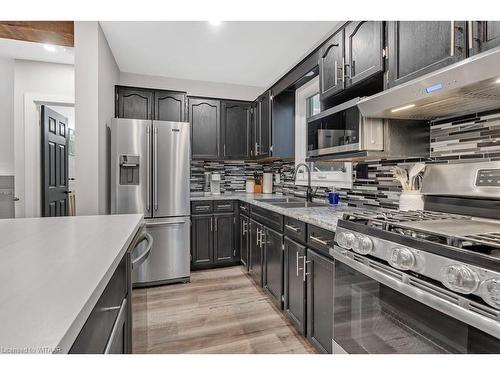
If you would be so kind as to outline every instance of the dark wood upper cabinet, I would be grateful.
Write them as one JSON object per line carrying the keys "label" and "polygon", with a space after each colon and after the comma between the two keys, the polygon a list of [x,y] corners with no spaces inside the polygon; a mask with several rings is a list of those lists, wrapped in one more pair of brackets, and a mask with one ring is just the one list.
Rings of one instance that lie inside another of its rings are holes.
{"label": "dark wood upper cabinet", "polygon": [[159,90],[155,91],[154,104],[154,120],[170,121],[181,122],[186,121],[186,97],[185,93],[170,91]]}
{"label": "dark wood upper cabinet", "polygon": [[250,138],[251,116],[251,110],[250,103],[246,102],[228,101],[221,101],[221,119],[223,146],[223,158],[228,159],[244,159],[250,157]]}
{"label": "dark wood upper cabinet", "polygon": [[254,135],[255,137],[254,155],[257,157],[265,157],[270,156],[271,134],[271,108],[272,108],[270,91],[268,91],[257,98],[257,105],[255,129]]}
{"label": "dark wood upper cabinet", "polygon": [[464,58],[466,54],[465,45],[465,22],[461,21],[391,21],[388,25],[388,56],[389,64],[387,86],[392,87],[408,81],[456,62]]}
{"label": "dark wood upper cabinet", "polygon": [[119,118],[142,119],[153,119],[153,104],[154,94],[152,90],[117,86],[116,89],[115,116]]}
{"label": "dark wood upper cabinet", "polygon": [[332,36],[323,46],[320,51],[319,60],[320,92],[321,101],[343,90],[345,86],[344,53],[344,29],[340,29],[337,33]]}
{"label": "dark wood upper cabinet", "polygon": [[345,74],[346,86],[351,86],[372,76],[383,72],[384,68],[383,50],[384,30],[383,21],[360,21],[358,22],[352,22],[347,25],[345,29]]}
{"label": "dark wood upper cabinet", "polygon": [[191,126],[191,137],[192,159],[217,159],[221,156],[220,149],[220,101],[218,100],[192,97],[188,99],[189,115],[189,119]]}
{"label": "dark wood upper cabinet", "polygon": [[469,21],[469,32],[473,31],[470,35],[469,42],[470,54],[476,54],[488,50],[495,47],[500,46],[500,21]]}

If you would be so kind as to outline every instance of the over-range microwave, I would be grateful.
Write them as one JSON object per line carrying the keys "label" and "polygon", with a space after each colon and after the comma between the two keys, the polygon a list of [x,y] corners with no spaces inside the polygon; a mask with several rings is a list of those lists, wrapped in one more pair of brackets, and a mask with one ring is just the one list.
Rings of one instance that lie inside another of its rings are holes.
{"label": "over-range microwave", "polygon": [[307,122],[307,156],[312,157],[365,150],[383,150],[383,119],[369,119],[362,116],[357,106],[357,104],[360,98],[356,98],[329,109],[309,118]]}
{"label": "over-range microwave", "polygon": [[356,98],[331,108],[307,119],[307,156],[309,160],[320,159],[354,159],[378,157],[382,158],[419,157],[427,157],[429,153],[429,123],[415,120],[390,120],[364,117],[359,110],[357,104],[362,98]]}

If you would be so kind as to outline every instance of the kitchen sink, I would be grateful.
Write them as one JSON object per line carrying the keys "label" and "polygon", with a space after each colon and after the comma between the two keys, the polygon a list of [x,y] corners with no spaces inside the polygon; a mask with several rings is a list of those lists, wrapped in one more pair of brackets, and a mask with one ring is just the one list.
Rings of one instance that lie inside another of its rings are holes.
{"label": "kitchen sink", "polygon": [[269,203],[278,207],[287,208],[298,208],[317,207],[322,207],[327,206],[327,204],[314,202],[309,202],[305,201],[295,202],[291,201],[293,202],[285,202]]}
{"label": "kitchen sink", "polygon": [[282,198],[277,198],[255,199],[260,202],[272,204],[279,203],[304,203],[306,199],[294,197],[284,197]]}

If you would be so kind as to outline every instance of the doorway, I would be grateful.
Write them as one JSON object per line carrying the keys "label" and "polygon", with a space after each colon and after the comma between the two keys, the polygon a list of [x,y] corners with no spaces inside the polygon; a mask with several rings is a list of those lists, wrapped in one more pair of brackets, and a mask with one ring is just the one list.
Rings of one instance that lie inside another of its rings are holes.
{"label": "doorway", "polygon": [[75,167],[74,141],[75,137],[74,116],[74,107],[41,104],[40,109],[40,156],[41,160],[40,187],[41,194],[40,211],[42,217],[69,216],[76,216]]}

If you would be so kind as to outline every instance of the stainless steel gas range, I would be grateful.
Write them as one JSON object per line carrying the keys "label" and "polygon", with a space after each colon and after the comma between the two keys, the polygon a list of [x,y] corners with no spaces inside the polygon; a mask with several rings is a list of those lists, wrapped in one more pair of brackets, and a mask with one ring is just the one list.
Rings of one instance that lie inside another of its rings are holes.
{"label": "stainless steel gas range", "polygon": [[425,194],[424,211],[405,212],[389,210],[371,211],[356,211],[346,214],[338,223],[334,247],[329,251],[335,260],[334,289],[333,346],[335,353],[500,353],[500,162],[430,165],[425,172],[422,190]]}

